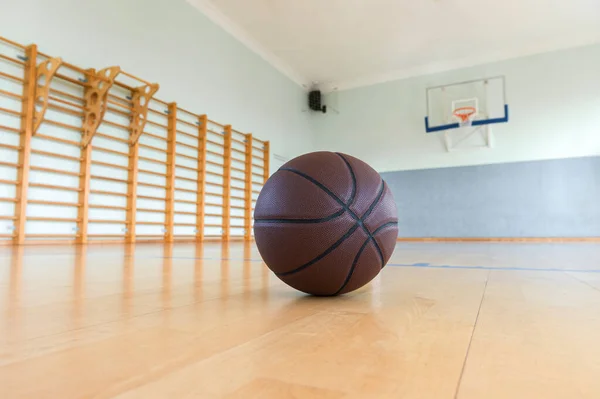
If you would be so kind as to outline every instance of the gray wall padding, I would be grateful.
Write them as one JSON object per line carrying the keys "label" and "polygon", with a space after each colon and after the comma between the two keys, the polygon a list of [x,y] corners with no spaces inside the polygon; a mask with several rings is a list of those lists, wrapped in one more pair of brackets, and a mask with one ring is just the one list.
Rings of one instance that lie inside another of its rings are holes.
{"label": "gray wall padding", "polygon": [[399,237],[600,237],[600,157],[577,158],[434,169],[387,172],[382,174],[394,194],[399,213]]}

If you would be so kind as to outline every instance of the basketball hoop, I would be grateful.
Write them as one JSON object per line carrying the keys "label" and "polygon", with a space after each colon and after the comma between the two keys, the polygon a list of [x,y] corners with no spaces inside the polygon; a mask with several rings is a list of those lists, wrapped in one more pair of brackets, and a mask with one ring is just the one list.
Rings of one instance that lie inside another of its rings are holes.
{"label": "basketball hoop", "polygon": [[453,114],[453,116],[459,119],[459,124],[462,126],[471,124],[471,117],[473,117],[476,113],[477,112],[475,107],[467,106],[466,107],[462,107],[454,109]]}

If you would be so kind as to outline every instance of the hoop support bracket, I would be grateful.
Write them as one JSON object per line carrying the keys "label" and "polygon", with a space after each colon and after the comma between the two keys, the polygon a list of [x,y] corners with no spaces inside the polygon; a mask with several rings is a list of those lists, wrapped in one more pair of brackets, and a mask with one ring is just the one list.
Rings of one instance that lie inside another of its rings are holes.
{"label": "hoop support bracket", "polygon": [[[32,134],[35,135],[43,121],[48,105],[48,101],[50,85],[58,70],[63,64],[63,60],[58,57],[54,58],[51,58],[37,66],[36,73],[36,84],[35,91],[36,89],[35,99],[36,105],[34,115],[34,124]],[[43,86],[38,84],[43,77],[44,79]],[[38,108],[38,103],[40,104]]]}
{"label": "hoop support bracket", "polygon": [[155,83],[153,84],[148,84],[136,88],[132,90],[132,114],[130,126],[130,145],[133,146],[137,143],[143,131],[146,124],[149,103],[152,98],[159,88],[159,84]]}
{"label": "hoop support bracket", "polygon": [[107,103],[108,93],[113,84],[115,79],[120,72],[120,67],[111,67],[105,68],[97,72],[90,70],[91,73],[88,76],[88,84],[86,88],[84,97],[85,103],[85,108],[83,120],[82,148],[86,148],[91,142],[98,128],[104,117],[107,107]]}

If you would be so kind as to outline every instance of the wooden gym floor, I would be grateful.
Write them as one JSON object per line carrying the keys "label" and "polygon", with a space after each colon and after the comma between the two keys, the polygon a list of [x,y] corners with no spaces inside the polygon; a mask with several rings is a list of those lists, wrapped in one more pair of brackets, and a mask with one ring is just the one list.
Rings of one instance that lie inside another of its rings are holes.
{"label": "wooden gym floor", "polygon": [[310,298],[289,289],[266,270],[252,244],[234,243],[224,246],[214,243],[197,247],[191,244],[119,246],[0,248],[0,398],[144,398],[276,398],[463,398],[467,399],[520,398],[600,398],[600,244],[479,244],[400,243],[389,265],[376,281],[356,293],[336,298]]}

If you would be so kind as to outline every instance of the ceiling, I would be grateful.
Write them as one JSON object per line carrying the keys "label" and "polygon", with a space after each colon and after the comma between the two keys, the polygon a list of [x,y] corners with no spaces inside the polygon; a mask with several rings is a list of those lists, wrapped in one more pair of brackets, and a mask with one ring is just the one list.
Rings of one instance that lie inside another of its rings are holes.
{"label": "ceiling", "polygon": [[298,83],[307,85],[315,81],[326,87],[351,88],[406,77],[452,69],[558,49],[600,42],[600,0],[327,0],[186,0]]}

